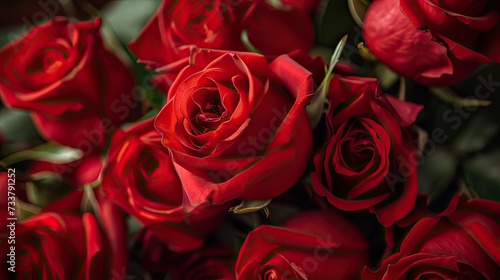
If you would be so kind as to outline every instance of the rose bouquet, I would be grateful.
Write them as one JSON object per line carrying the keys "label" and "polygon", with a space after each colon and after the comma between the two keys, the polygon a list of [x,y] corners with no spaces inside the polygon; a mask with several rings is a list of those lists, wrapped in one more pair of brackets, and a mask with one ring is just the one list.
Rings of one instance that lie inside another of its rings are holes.
{"label": "rose bouquet", "polygon": [[[318,0],[198,0],[101,1],[38,1],[39,10],[9,8],[4,11],[16,11],[25,25],[1,28],[0,73],[0,279],[189,279],[325,279],[498,279],[500,275],[500,171],[499,97],[495,92],[500,86],[500,6],[496,1]],[[19,22],[12,13],[4,20]],[[27,1],[22,1],[21,7],[34,7]]]}

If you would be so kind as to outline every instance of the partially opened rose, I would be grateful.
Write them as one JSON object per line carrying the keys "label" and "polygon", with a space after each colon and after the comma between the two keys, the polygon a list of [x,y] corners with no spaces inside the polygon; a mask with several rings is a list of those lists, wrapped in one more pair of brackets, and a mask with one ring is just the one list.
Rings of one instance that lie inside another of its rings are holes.
{"label": "partially opened rose", "polygon": [[[75,192],[58,201],[22,222],[16,220],[14,242],[9,242],[10,228],[6,226],[2,227],[2,236],[0,240],[1,264],[0,278],[5,279],[35,279],[111,279],[112,275],[126,269],[127,261],[126,232],[124,226],[124,217],[113,206],[106,203],[99,206],[101,221],[92,213],[80,213],[79,209],[82,201],[83,192]],[[14,265],[16,274],[8,271],[13,245],[15,249]]]}
{"label": "partially opened rose", "polygon": [[[284,3],[273,4],[272,1],[252,1],[253,5],[246,14],[241,24],[242,35],[247,36],[250,44],[261,53],[268,55],[280,55],[299,50],[306,52],[313,46],[314,32],[313,26],[305,7],[303,9],[299,4],[289,6]],[[250,48],[249,51],[255,51]]]}
{"label": "partially opened rose", "polygon": [[107,164],[103,175],[102,192],[104,199],[113,201],[142,224],[146,231],[150,231],[163,241],[171,251],[186,251],[196,249],[204,243],[204,236],[214,230],[221,222],[230,205],[215,207],[201,207],[194,210],[188,218],[183,211],[182,203],[183,199],[183,185],[174,168],[168,150],[161,145],[161,134],[153,127],[154,120],[150,119],[135,124],[127,130],[118,130],[112,138]]}
{"label": "partially opened rose", "polygon": [[[82,217],[72,215],[52,213],[46,213],[37,216],[23,223],[16,226],[16,261],[17,265],[16,270],[19,279],[85,279],[89,277],[93,279],[98,276],[109,275],[108,266],[109,268],[110,253],[107,242],[94,216],[85,213]],[[9,273],[7,269],[8,254],[10,246],[5,238],[0,246],[2,254],[2,279],[9,279]],[[43,244],[43,250],[40,249],[40,244]],[[36,276],[38,278],[29,278]],[[83,259],[83,267],[81,264]]]}
{"label": "partially opened rose", "polygon": [[38,130],[45,138],[67,146],[78,148],[88,154],[102,149],[106,143],[106,136],[122,124],[137,117],[140,112],[140,101],[133,93],[134,79],[131,70],[113,53],[105,48],[100,32],[101,20],[73,23],[59,17],[37,27],[0,50],[0,96],[7,106],[29,111]]}
{"label": "partially opened rose", "polygon": [[381,267],[375,271],[370,271],[367,267],[363,272],[363,279],[371,280],[380,279],[489,279],[497,279],[500,274],[500,203],[481,199],[474,199],[460,206],[455,211],[457,197],[450,205],[446,212],[448,214],[440,217],[423,219],[414,226],[402,242],[399,252],[390,256],[383,261]]}
{"label": "partially opened rose", "polygon": [[[184,1],[164,0],[153,17],[147,24],[136,39],[130,43],[130,48],[139,58],[140,62],[145,63],[153,69],[180,60],[187,60],[191,45],[205,48],[224,49],[245,50],[239,36],[238,25],[234,23],[239,21],[250,4],[250,1],[236,1],[214,0],[200,2],[191,0]],[[229,6],[226,2],[235,3]]]}
{"label": "partially opened rose", "polygon": [[257,49],[261,52],[266,54],[279,55],[299,49],[306,51],[312,46],[314,30],[307,14],[298,8],[289,6],[273,5],[267,1],[231,0],[210,0],[206,1],[186,0],[163,0],[161,5],[153,17],[147,24],[136,39],[130,43],[130,48],[138,57],[140,62],[147,64],[149,68],[155,69],[165,65],[172,64],[187,63],[191,47],[241,51]]}
{"label": "partially opened rose", "polygon": [[453,84],[459,82],[474,70],[481,63],[500,62],[500,2],[493,0],[465,1],[451,0],[446,1],[428,0],[377,0],[372,2],[367,12],[364,22],[363,35],[371,52],[379,59],[399,74],[409,77],[424,84],[441,86]]}
{"label": "partially opened rose", "polygon": [[324,147],[314,158],[315,171],[311,175],[313,191],[321,197],[325,197],[330,204],[342,210],[349,211],[368,210],[375,213],[384,226],[389,226],[404,218],[413,210],[418,193],[417,166],[419,159],[418,151],[409,126],[413,124],[422,106],[402,101],[381,92],[377,80],[369,78],[335,76],[331,82],[329,94],[330,106],[326,119],[327,138]]}
{"label": "partially opened rose", "polygon": [[201,204],[221,204],[233,199],[255,200],[270,199],[284,192],[299,180],[310,160],[312,149],[312,130],[305,110],[314,92],[314,84],[311,73],[287,55],[280,56],[269,64],[264,56],[252,53],[239,53],[201,49],[193,53],[191,63],[181,71],[168,92],[167,102],[156,118],[155,126],[163,135],[162,144],[170,150],[174,166],[183,185],[185,207],[189,211]]}
{"label": "partially opened rose", "polygon": [[335,212],[315,210],[294,215],[280,227],[263,225],[250,232],[240,250],[236,264],[236,271],[237,279],[244,280],[267,279],[359,279],[363,266],[368,265],[369,260],[367,250],[369,245],[357,229],[346,219]]}

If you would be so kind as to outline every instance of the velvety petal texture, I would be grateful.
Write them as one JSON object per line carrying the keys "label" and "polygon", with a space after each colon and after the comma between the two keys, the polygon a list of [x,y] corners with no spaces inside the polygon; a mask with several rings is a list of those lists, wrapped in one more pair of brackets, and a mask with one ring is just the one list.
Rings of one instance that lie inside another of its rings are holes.
{"label": "velvety petal texture", "polygon": [[147,230],[142,232],[137,238],[142,246],[140,254],[141,264],[144,269],[152,274],[162,274],[169,273],[171,278],[175,280],[194,279],[209,279],[226,280],[235,279],[234,267],[236,258],[235,253],[235,248],[228,247],[228,244],[224,244],[217,242],[208,242],[202,247],[194,251],[178,252],[170,251],[167,245],[156,236],[153,232]]}
{"label": "velvety petal texture", "polygon": [[150,69],[156,69],[168,65],[172,66],[178,64],[186,63],[192,47],[240,51],[257,49],[264,54],[280,55],[299,49],[307,51],[312,47],[314,31],[311,21],[307,13],[297,5],[273,5],[270,1],[228,0],[212,0],[206,1],[188,0],[184,1],[174,0],[163,0],[160,7],[135,40],[130,43],[130,48],[138,57],[140,62],[145,63]]}
{"label": "velvety petal texture", "polygon": [[363,35],[371,52],[380,60],[401,75],[409,77],[423,84],[435,86],[447,86],[461,81],[482,63],[500,62],[500,52],[498,47],[500,43],[500,4],[496,1],[445,1],[423,0],[412,1],[408,0],[376,0],[370,5],[364,21]]}
{"label": "velvety petal texture", "polygon": [[15,268],[18,279],[111,279],[113,271],[122,271],[127,265],[127,260],[122,258],[128,254],[125,238],[127,237],[124,216],[116,212],[106,210],[117,209],[99,204],[99,218],[92,213],[81,213],[79,209],[84,193],[80,191],[76,191],[71,194],[45,208],[39,213],[21,222],[17,222],[15,228],[15,244],[8,239],[10,228],[2,226],[2,238],[0,242],[0,252],[2,252],[2,260],[0,276],[3,279],[10,279],[11,274],[7,269],[11,245],[16,247]]}
{"label": "velvety petal texture", "polygon": [[[296,4],[283,7],[281,6],[276,7],[269,4],[269,1],[255,1],[255,5],[245,17],[241,25],[243,30],[248,37],[249,43],[263,54],[270,55],[277,55],[284,54],[299,49],[303,51],[308,51],[313,44],[313,40],[314,30],[306,9],[313,8],[308,6],[301,7]],[[305,2],[304,5],[312,5]]]}
{"label": "velvety petal texture", "polygon": [[401,245],[399,252],[385,259],[378,270],[374,271],[365,268],[363,272],[363,279],[420,279],[424,278],[449,279],[497,279],[500,274],[500,242],[498,238],[500,234],[500,203],[488,200],[474,199],[462,204],[458,202],[461,197],[455,197],[448,209],[439,216],[434,218],[425,218],[419,221],[406,236]]}
{"label": "velvety petal texture", "polygon": [[172,280],[182,280],[186,279],[199,280],[209,279],[218,280],[236,280],[234,271],[235,263],[234,251],[220,244],[216,244],[192,253],[179,265],[172,269]]}
{"label": "velvety petal texture", "polygon": [[236,264],[236,271],[237,279],[244,280],[260,279],[264,280],[279,279],[355,279],[360,277],[362,267],[368,264],[368,256],[367,252],[368,244],[356,228],[347,220],[336,212],[315,210],[302,212],[291,217],[280,227],[263,225],[250,232],[240,250]]}
{"label": "velvety petal texture", "polygon": [[312,130],[305,110],[314,92],[314,84],[311,73],[287,55],[280,56],[268,64],[264,56],[252,53],[241,53],[201,49],[196,49],[191,56],[191,64],[180,72],[169,91],[167,97],[167,103],[156,117],[155,126],[163,135],[162,142],[171,152],[174,167],[183,185],[185,211],[190,211],[203,204],[221,204],[233,199],[256,200],[272,198],[284,192],[296,183],[305,170],[312,153]]}
{"label": "velvety petal texture", "polygon": [[135,119],[140,113],[140,99],[133,97],[134,78],[130,69],[116,55],[105,48],[100,33],[101,20],[74,23],[62,18],[56,17],[50,21],[34,28],[29,32],[0,50],[0,59],[3,63],[0,68],[0,96],[7,106],[22,109],[29,110],[37,129],[46,139],[83,150],[87,155],[102,149],[106,142],[106,136],[123,123]]}
{"label": "velvety petal texture", "polygon": [[318,5],[320,1],[318,0],[282,0],[281,2],[285,5],[298,8],[300,10],[301,10],[306,13],[310,14],[314,12],[318,6]]}
{"label": "velvety petal texture", "polygon": [[103,175],[102,192],[103,197],[114,202],[121,208],[135,218],[150,231],[155,234],[173,251],[186,251],[196,249],[203,244],[205,234],[209,233],[217,227],[229,205],[216,207],[207,207],[203,205],[193,211],[189,217],[185,216],[182,208],[183,194],[183,186],[174,168],[169,152],[161,145],[161,134],[154,127],[154,119],[150,119],[135,124],[127,130],[120,130],[113,136],[107,164]]}
{"label": "velvety petal texture", "polygon": [[331,80],[329,98],[330,106],[326,119],[327,139],[323,148],[314,158],[315,171],[311,175],[313,191],[321,197],[325,197],[330,204],[344,211],[368,210],[375,213],[383,225],[387,227],[404,218],[413,210],[418,192],[417,172],[418,152],[409,126],[414,122],[422,107],[412,103],[401,101],[391,96],[383,94],[377,84],[377,80],[368,78],[336,76]]}

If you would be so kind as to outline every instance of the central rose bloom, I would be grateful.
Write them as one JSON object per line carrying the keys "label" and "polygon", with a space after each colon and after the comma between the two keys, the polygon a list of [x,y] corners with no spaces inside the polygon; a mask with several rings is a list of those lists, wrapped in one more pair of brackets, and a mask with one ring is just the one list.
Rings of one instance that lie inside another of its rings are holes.
{"label": "central rose bloom", "polygon": [[270,199],[282,193],[292,186],[302,175],[311,156],[312,142],[312,131],[305,109],[314,91],[314,84],[311,73],[287,55],[281,56],[268,65],[264,56],[250,53],[228,53],[223,51],[197,50],[192,55],[192,63],[181,71],[168,92],[167,103],[157,117],[155,124],[158,130],[163,133],[163,144],[171,150],[174,165],[184,185],[185,205],[195,207],[206,202],[210,204],[220,204],[235,198],[251,200]]}

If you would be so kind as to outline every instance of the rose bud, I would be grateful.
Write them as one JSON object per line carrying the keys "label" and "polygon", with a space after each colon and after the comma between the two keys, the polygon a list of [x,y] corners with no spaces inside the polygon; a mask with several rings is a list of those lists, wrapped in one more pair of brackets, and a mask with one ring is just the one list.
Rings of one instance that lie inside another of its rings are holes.
{"label": "rose bud", "polygon": [[392,255],[383,260],[380,268],[374,272],[365,267],[363,274],[363,279],[371,280],[380,279],[421,279],[425,278],[434,279],[497,279],[500,274],[500,256],[499,252],[500,244],[499,238],[500,234],[500,203],[481,199],[473,199],[457,207],[457,201],[460,197],[455,197],[450,206],[445,212],[446,214],[439,217],[422,219],[414,226],[402,242],[399,252]]}
{"label": "rose bud", "polygon": [[345,218],[333,211],[320,211],[316,210],[297,214],[288,219],[281,227],[263,225],[250,232],[240,250],[236,264],[237,279],[243,280],[264,279],[359,279],[363,266],[368,264],[368,243],[357,229]]}
{"label": "rose bud", "polygon": [[126,256],[128,255],[126,243],[126,232],[124,216],[107,204],[99,206],[100,220],[92,213],[80,213],[80,206],[84,192],[75,192],[69,195],[45,208],[40,212],[21,222],[17,221],[15,227],[15,243],[9,242],[10,228],[6,226],[2,227],[0,243],[1,261],[0,279],[10,279],[14,274],[9,270],[13,245],[15,249],[15,271],[18,279],[67,279],[110,279],[115,272],[127,268]]}
{"label": "rose bud", "polygon": [[220,223],[230,205],[224,205],[217,207],[207,207],[203,204],[186,217],[182,207],[183,193],[183,185],[175,170],[168,151],[161,145],[161,135],[154,127],[152,118],[135,124],[127,130],[120,130],[116,132],[112,139],[106,167],[103,175],[102,194],[107,199],[113,201],[145,227],[145,230],[150,230],[166,243],[170,250],[178,252],[192,250],[201,247],[204,241],[204,236],[214,230]]}
{"label": "rose bud", "polygon": [[283,193],[295,184],[303,174],[310,160],[312,151],[312,129],[304,106],[309,104],[314,92],[314,84],[311,73],[287,55],[280,56],[269,64],[264,56],[252,53],[239,53],[200,49],[193,52],[191,64],[181,71],[168,92],[167,102],[156,118],[155,126],[163,135],[162,144],[171,151],[173,164],[183,184],[184,198],[184,205],[187,211],[205,203],[212,205],[221,204],[234,199],[253,200],[263,200],[272,198]]}
{"label": "rose bud", "polygon": [[377,80],[370,78],[334,76],[330,84],[329,97],[330,105],[326,118],[327,138],[323,148],[314,158],[315,171],[311,175],[312,189],[318,196],[326,198],[327,202],[339,209],[346,211],[368,210],[375,213],[382,224],[387,227],[404,218],[413,210],[418,195],[417,166],[419,159],[418,150],[409,127],[413,124],[422,106],[403,101],[382,93],[378,86]]}
{"label": "rose bud", "polygon": [[363,34],[369,49],[379,60],[386,64],[397,73],[415,80],[425,85],[438,86],[447,86],[459,82],[476,69],[480,63],[500,62],[500,50],[497,46],[500,42],[500,2],[492,0],[468,1],[451,0],[447,1],[405,0],[376,0],[370,5],[364,20]]}
{"label": "rose bud", "polygon": [[105,48],[100,32],[101,20],[73,23],[59,17],[37,27],[0,50],[0,60],[4,62],[0,68],[0,96],[7,106],[26,110],[30,112],[36,127],[44,138],[64,145],[80,149],[87,155],[102,149],[106,143],[106,136],[125,122],[133,120],[140,114],[140,103],[133,94],[134,78],[130,69],[114,54]]}

